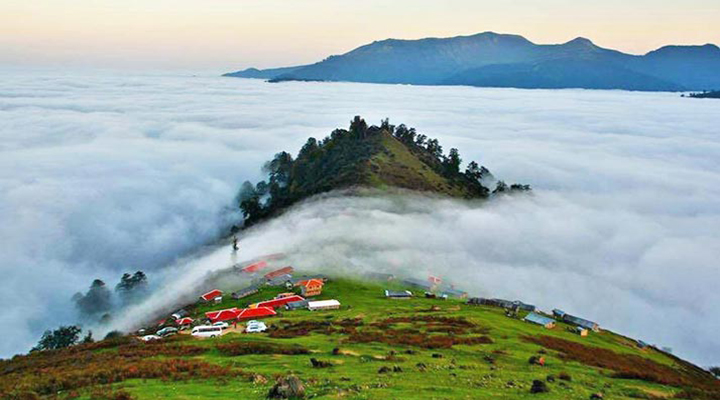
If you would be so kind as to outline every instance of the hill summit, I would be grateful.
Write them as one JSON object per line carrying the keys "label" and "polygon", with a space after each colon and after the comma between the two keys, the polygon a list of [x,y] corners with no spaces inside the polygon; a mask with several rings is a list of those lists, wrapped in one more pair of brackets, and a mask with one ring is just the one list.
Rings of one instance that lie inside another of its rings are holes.
{"label": "hill summit", "polygon": [[[403,125],[394,126],[384,119],[380,126],[369,126],[362,117],[356,116],[351,122],[349,129],[336,129],[327,137],[319,141],[311,136],[300,150],[296,158],[284,151],[277,154],[263,166],[269,178],[254,185],[250,182],[244,182],[238,196],[238,202],[245,216],[245,224],[250,225],[283,209],[302,199],[331,190],[364,187],[379,189],[399,188],[460,198],[485,198],[495,193],[531,190],[528,185],[515,184],[508,186],[502,181],[496,181],[488,169],[474,161],[469,163],[463,172],[460,168],[462,160],[457,149],[453,148],[445,155],[439,142]],[[488,184],[495,184],[494,189],[487,188]]]}

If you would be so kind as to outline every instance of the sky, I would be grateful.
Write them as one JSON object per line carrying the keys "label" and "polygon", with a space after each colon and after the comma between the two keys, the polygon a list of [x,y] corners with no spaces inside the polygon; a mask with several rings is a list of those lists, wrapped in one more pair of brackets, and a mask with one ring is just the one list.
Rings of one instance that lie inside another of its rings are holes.
{"label": "sky", "polygon": [[28,350],[46,329],[78,321],[70,298],[97,277],[114,287],[123,272],[146,271],[154,293],[149,301],[139,306],[143,311],[115,315],[114,326],[129,330],[144,316],[162,310],[185,296],[195,297],[201,276],[231,264],[229,246],[216,243],[239,217],[233,202],[243,180],[260,180],[263,162],[282,149],[295,153],[309,136],[323,137],[360,114],[373,124],[386,117],[440,140],[445,149],[457,146],[465,163],[475,159],[505,181],[531,184],[533,194],[478,203],[410,196],[333,197],[305,203],[280,218],[242,234],[241,259],[281,251],[293,256],[292,265],[340,270],[392,269],[424,277],[429,272],[459,281],[475,295],[521,299],[547,310],[557,307],[584,316],[618,332],[666,347],[704,366],[720,363],[720,318],[714,306],[720,303],[718,260],[720,256],[720,115],[714,102],[684,98],[672,93],[575,90],[530,90],[339,83],[267,83],[263,81],[182,74],[136,74],[0,71],[0,222],[0,323],[7,332],[0,344],[0,358]]}
{"label": "sky", "polygon": [[666,44],[691,44],[720,43],[720,2],[713,0],[675,0],[659,2],[650,0],[518,0],[514,1],[454,0],[157,0],[150,1],[135,0],[4,0],[0,5],[0,66],[57,68],[64,67],[80,67],[151,70],[166,69],[222,72],[251,66],[262,67],[294,65],[315,62],[333,54],[341,54],[367,43],[388,38],[410,39],[464,35],[488,31],[519,34],[536,43],[562,43],[579,36],[588,37],[599,45],[640,55]]}

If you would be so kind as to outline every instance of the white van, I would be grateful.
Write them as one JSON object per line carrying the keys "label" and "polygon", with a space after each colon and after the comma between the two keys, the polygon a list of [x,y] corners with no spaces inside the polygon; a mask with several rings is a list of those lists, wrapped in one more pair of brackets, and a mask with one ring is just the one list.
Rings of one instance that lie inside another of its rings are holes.
{"label": "white van", "polygon": [[192,329],[191,335],[195,337],[217,337],[222,335],[222,327],[218,326],[211,326],[206,325],[202,326],[197,326]]}

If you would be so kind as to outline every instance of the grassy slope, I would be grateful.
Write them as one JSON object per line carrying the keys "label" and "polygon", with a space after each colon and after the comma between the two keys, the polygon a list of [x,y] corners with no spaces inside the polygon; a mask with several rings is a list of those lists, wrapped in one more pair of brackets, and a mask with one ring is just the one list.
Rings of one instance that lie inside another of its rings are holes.
{"label": "grassy slope", "polygon": [[377,188],[398,187],[421,191],[438,193],[456,197],[464,197],[468,192],[464,189],[452,184],[445,178],[439,175],[408,150],[408,148],[387,132],[382,132],[376,140],[380,141],[383,150],[372,157],[368,164],[369,171],[367,184]]}
{"label": "grassy slope", "polygon": [[[521,340],[520,336],[546,334],[626,353],[636,354],[669,365],[674,364],[672,359],[652,349],[640,350],[626,343],[626,339],[609,332],[593,333],[585,339],[566,331],[563,324],[550,330],[505,317],[501,309],[463,305],[459,300],[444,301],[420,298],[408,300],[387,300],[381,295],[384,288],[402,288],[396,284],[361,283],[351,280],[336,280],[327,285],[321,298],[336,298],[342,302],[343,308],[337,311],[315,312],[305,311],[284,312],[281,317],[265,320],[269,325],[278,324],[281,319],[292,321],[309,320],[339,320],[353,317],[362,318],[365,324],[392,316],[432,315],[461,316],[488,329],[494,343],[469,346],[457,345],[450,349],[432,349],[414,348],[416,354],[404,354],[405,346],[391,346],[379,343],[356,344],[346,343],[346,334],[315,334],[288,339],[273,339],[264,334],[251,335],[231,333],[217,339],[189,340],[181,343],[208,346],[213,350],[195,358],[265,375],[269,383],[255,384],[244,378],[178,382],[155,380],[131,380],[116,384],[141,399],[263,398],[272,383],[274,374],[296,373],[304,382],[309,393],[320,398],[346,397],[364,399],[424,398],[467,398],[480,399],[503,398],[535,398],[529,391],[532,379],[544,379],[549,374],[558,375],[562,370],[572,375],[572,383],[549,382],[551,392],[540,397],[551,399],[583,399],[596,392],[603,392],[606,398],[619,399],[634,398],[643,393],[671,395],[679,389],[636,380],[611,379],[608,372],[572,362],[563,362],[551,350],[546,354],[547,362],[545,368],[528,364],[528,358],[541,348]],[[231,343],[237,341],[265,341],[302,344],[315,353],[311,355],[248,355],[231,357],[220,354],[214,347],[218,342]],[[280,289],[266,288],[260,293],[240,301],[226,300],[220,305],[204,305],[194,310],[198,315],[208,309],[238,306],[273,297]],[[325,369],[313,369],[308,361],[310,357],[332,362],[335,366]],[[399,365],[404,372],[382,374],[377,372],[380,367]],[[387,355],[393,349],[401,359],[390,361],[377,359]],[[434,305],[442,307],[440,312],[421,313]],[[333,347],[338,347],[350,354],[332,355]],[[484,356],[496,357],[495,366],[488,363]],[[426,363],[427,371],[418,370],[416,363]],[[432,358],[433,353],[443,354],[443,358]]]}

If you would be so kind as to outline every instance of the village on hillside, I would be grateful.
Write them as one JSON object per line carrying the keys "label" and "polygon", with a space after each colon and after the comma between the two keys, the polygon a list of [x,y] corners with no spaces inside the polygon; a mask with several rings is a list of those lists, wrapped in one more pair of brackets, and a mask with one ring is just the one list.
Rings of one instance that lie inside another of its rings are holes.
{"label": "village on hillside", "polygon": [[[323,297],[323,287],[332,284],[331,278],[323,274],[302,274],[292,266],[276,267],[286,257],[282,254],[272,254],[247,263],[233,265],[231,273],[246,276],[251,283],[228,294],[222,290],[215,288],[199,295],[196,303],[169,313],[169,317],[159,320],[156,326],[142,328],[136,331],[142,341],[153,341],[177,334],[189,334],[197,338],[214,338],[230,333],[260,333],[268,330],[268,324],[262,320],[280,316],[285,312],[301,310],[317,311],[322,310],[340,310],[344,306],[336,299]],[[418,296],[430,299],[444,300],[451,298],[464,300],[466,305],[504,308],[506,317],[518,319],[549,329],[554,329],[559,321],[568,325],[567,330],[583,337],[601,330],[598,323],[554,309],[550,312],[541,311],[534,306],[518,300],[514,301],[496,298],[468,297],[468,293],[452,284],[445,284],[441,277],[431,275],[424,279],[396,277],[394,274],[371,272],[365,274],[363,278],[378,282],[393,282],[407,288],[403,290],[385,289],[383,296],[389,300],[409,299]],[[259,302],[247,303],[242,300],[259,292],[265,287],[284,288],[283,292]],[[223,308],[228,297],[234,306],[229,308]],[[640,349],[648,346],[645,342],[638,340],[637,345]],[[233,250],[237,251],[236,242],[233,242]]]}

